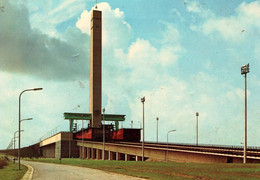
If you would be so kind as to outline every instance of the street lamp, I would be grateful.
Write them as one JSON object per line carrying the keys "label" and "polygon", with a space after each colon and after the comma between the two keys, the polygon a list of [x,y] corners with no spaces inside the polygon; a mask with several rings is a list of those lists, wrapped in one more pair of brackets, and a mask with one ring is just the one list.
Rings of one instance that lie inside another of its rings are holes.
{"label": "street lamp", "polygon": [[102,160],[105,160],[105,108],[102,109],[103,115],[103,147],[102,156]]}
{"label": "street lamp", "polygon": [[244,152],[243,163],[246,163],[247,153],[247,80],[246,76],[247,78],[247,73],[249,73],[249,63],[246,65],[241,66],[241,75],[244,75],[245,79],[245,105],[244,124],[245,124],[244,127]]}
{"label": "street lamp", "polygon": [[84,123],[82,119],[82,126],[81,130],[82,138],[82,146],[81,151],[82,149],[81,156],[82,154],[82,159],[84,159],[84,152],[85,154],[84,149],[84,131],[83,126],[84,128]]}
{"label": "street lamp", "polygon": [[158,124],[159,118],[158,117],[156,118],[157,122],[157,144],[158,142]]}
{"label": "street lamp", "polygon": [[27,120],[33,120],[33,118],[29,118],[25,119],[22,119],[21,122]]}
{"label": "street lamp", "polygon": [[144,140],[145,142],[144,133],[144,107],[145,97],[143,97],[142,99],[141,97],[141,101],[143,104],[143,134],[142,132],[143,136],[142,147],[142,161],[144,161]]}
{"label": "street lamp", "polygon": [[169,132],[168,130],[167,137],[167,152],[166,161],[168,161],[168,136],[170,132],[173,132],[177,130],[170,130]]}
{"label": "street lamp", "polygon": [[20,170],[20,151],[21,137],[20,131],[21,121],[21,97],[24,92],[29,91],[35,91],[42,90],[42,88],[35,88],[33,89],[27,89],[22,91],[19,96],[19,120],[18,124],[19,124],[18,130],[19,134],[18,132],[19,136],[19,140],[18,155],[18,164],[19,162],[18,170]]}
{"label": "street lamp", "polygon": [[[19,131],[17,131],[14,133],[13,141],[14,143],[14,157],[15,155],[15,138],[18,138],[16,135],[17,132],[19,132]],[[22,132],[25,130],[20,130],[21,133]],[[15,162],[15,157],[14,159],[14,164]]]}
{"label": "street lamp", "polygon": [[197,116],[196,121],[196,144],[198,147],[198,120],[199,112],[196,112],[196,118]]}
{"label": "street lamp", "polygon": [[[14,150],[15,148],[15,138],[17,138],[19,137],[16,137],[16,133],[19,132],[19,131],[16,131],[14,134],[13,141],[14,139]],[[24,130],[20,130],[20,133],[21,132],[25,131]]]}

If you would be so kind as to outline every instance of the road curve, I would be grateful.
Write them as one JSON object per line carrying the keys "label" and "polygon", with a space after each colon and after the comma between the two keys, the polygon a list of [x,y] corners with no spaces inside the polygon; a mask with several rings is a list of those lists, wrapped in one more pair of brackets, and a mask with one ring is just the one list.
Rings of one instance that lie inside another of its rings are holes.
{"label": "road curve", "polygon": [[114,173],[107,172],[99,170],[81,167],[67,165],[57,164],[46,163],[27,161],[22,161],[22,163],[33,167],[34,171],[32,178],[34,180],[98,180],[129,180],[140,180],[140,178],[133,177]]}

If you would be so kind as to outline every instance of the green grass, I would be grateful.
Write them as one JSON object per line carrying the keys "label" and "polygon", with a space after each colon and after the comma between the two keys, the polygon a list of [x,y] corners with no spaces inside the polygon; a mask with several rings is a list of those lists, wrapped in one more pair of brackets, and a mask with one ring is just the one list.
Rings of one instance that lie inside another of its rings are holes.
{"label": "green grass", "polygon": [[28,168],[26,166],[22,165],[21,164],[21,169],[22,170],[18,171],[18,165],[17,163],[15,164],[11,162],[8,162],[8,164],[6,167],[5,165],[3,169],[0,169],[0,180],[20,180],[26,172]]}
{"label": "green grass", "polygon": [[[150,179],[218,179],[235,179],[233,180],[242,179],[260,179],[260,164],[228,164],[198,163],[187,163],[165,162],[143,162],[127,161],[129,162],[121,161],[112,161],[92,160],[70,159],[62,159],[61,164],[72,165],[91,168],[133,176]],[[25,159],[28,160],[44,162],[55,163],[59,164],[61,162],[57,159],[48,159]]]}

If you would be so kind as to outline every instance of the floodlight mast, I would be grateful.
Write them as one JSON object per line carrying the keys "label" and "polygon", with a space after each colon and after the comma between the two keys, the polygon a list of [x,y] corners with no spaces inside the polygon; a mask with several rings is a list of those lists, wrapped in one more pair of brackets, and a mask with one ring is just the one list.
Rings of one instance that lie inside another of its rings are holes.
{"label": "floodlight mast", "polygon": [[158,142],[158,125],[159,117],[156,118],[157,122],[157,144]]}
{"label": "floodlight mast", "polygon": [[198,122],[199,112],[196,112],[196,118],[197,116],[196,121],[196,144],[198,147]]}
{"label": "floodlight mast", "polygon": [[241,75],[244,75],[245,79],[245,107],[244,122],[244,148],[243,163],[246,163],[247,157],[247,73],[251,72],[249,70],[249,63],[246,65],[241,66]]}
{"label": "floodlight mast", "polygon": [[141,97],[141,101],[143,105],[143,126],[142,131],[143,129],[142,133],[143,135],[142,148],[142,161],[144,161],[144,143],[145,139],[144,134],[144,110],[145,96],[142,98]]}

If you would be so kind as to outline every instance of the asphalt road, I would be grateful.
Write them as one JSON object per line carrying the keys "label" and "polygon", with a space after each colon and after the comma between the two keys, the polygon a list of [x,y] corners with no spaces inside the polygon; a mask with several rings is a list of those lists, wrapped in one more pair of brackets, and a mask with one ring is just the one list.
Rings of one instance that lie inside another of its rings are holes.
{"label": "asphalt road", "polygon": [[35,162],[27,161],[22,161],[23,164],[25,164],[29,165],[33,167],[34,171],[32,178],[34,180],[110,180],[108,179],[115,180],[140,180],[140,178],[137,178],[129,176],[118,174],[92,169],[86,168],[67,165],[54,164],[48,163]]}

